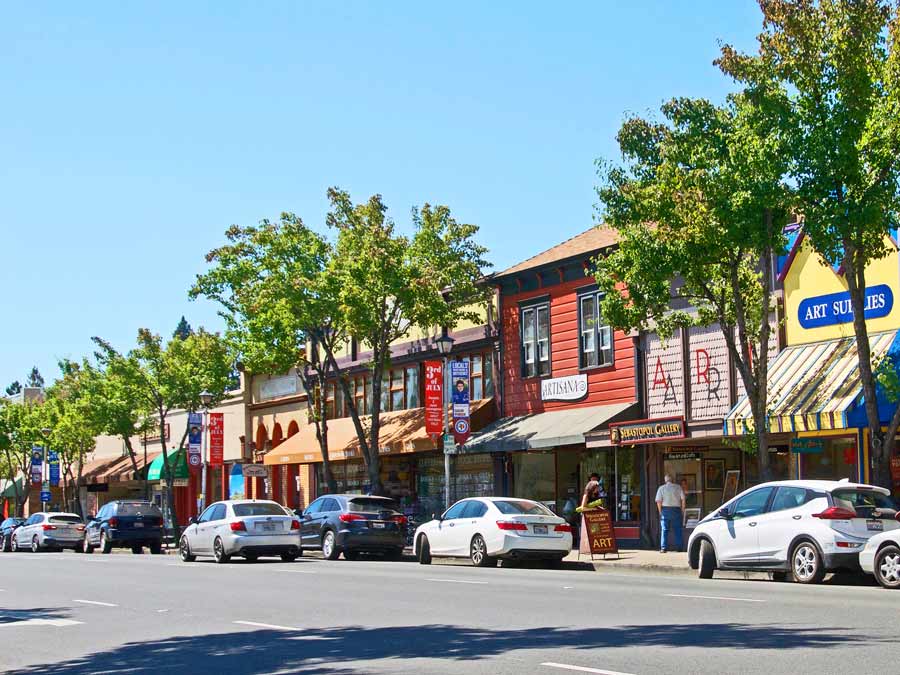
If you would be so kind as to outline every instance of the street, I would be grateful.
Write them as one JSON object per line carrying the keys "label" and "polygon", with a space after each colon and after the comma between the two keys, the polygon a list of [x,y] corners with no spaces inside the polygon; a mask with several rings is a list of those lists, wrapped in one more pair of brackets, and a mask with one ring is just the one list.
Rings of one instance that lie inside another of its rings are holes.
{"label": "street", "polygon": [[514,568],[478,569],[458,564],[437,563],[431,566],[374,560],[328,562],[306,556],[294,563],[273,562],[217,564],[203,560],[188,565],[175,556],[83,555],[70,553],[0,554],[0,665],[5,671],[29,673],[172,672],[223,673],[595,673],[792,673],[896,672],[900,647],[895,636],[899,594],[868,586],[804,586],[763,581],[702,580],[686,577]]}

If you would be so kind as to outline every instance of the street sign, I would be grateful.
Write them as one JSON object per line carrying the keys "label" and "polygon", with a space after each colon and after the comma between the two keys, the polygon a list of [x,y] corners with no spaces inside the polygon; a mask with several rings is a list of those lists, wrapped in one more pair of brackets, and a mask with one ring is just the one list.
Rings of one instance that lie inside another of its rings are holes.
{"label": "street sign", "polygon": [[40,500],[43,504],[50,501],[52,497],[51,492],[47,491],[41,491],[40,494]]}
{"label": "street sign", "polygon": [[224,413],[209,413],[209,463],[211,467],[223,466],[224,450]]}
{"label": "street sign", "polygon": [[456,454],[456,448],[455,439],[453,434],[446,434],[443,439],[444,443],[443,444],[445,454]]}
{"label": "street sign", "polygon": [[243,475],[246,477],[260,477],[264,478],[268,477],[268,471],[264,464],[243,464]]}

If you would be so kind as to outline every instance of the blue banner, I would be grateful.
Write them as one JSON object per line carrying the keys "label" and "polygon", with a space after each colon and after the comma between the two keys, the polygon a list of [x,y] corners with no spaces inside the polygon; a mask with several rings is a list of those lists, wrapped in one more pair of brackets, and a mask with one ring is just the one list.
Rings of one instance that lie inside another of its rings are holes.
{"label": "blue banner", "polygon": [[31,471],[31,483],[41,483],[43,476],[43,469],[42,465],[43,461],[43,446],[33,445],[32,448]]}
{"label": "blue banner", "polygon": [[[798,310],[798,321],[803,328],[807,329],[853,322],[853,314],[849,292],[841,292],[807,298],[800,303]],[[866,288],[864,315],[866,320],[885,317],[889,315],[893,307],[893,293],[889,285],[881,284]]]}
{"label": "blue banner", "polygon": [[48,457],[49,479],[51,486],[58,486],[60,482],[60,464],[58,454],[56,451],[48,451]]}
{"label": "blue banner", "polygon": [[470,423],[469,360],[450,361],[450,382],[452,402],[453,433],[456,444],[463,444],[468,438],[470,431]]}

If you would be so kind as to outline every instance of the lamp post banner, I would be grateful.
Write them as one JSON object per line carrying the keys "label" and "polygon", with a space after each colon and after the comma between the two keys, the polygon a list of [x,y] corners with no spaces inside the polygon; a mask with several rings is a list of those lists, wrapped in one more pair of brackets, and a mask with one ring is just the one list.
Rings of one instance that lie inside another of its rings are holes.
{"label": "lamp post banner", "polygon": [[201,413],[197,412],[191,412],[188,417],[188,464],[190,468],[195,470],[201,465],[201,450],[203,426],[203,418]]}
{"label": "lamp post banner", "polygon": [[52,450],[48,452],[49,482],[51,486],[58,486],[60,482],[60,463],[57,451],[52,451]]}
{"label": "lamp post banner", "polygon": [[441,361],[425,361],[425,410],[426,432],[430,435],[441,435],[443,431],[443,365]]}
{"label": "lamp post banner", "polygon": [[223,466],[224,457],[224,413],[209,413],[209,465],[213,467]]}
{"label": "lamp post banner", "polygon": [[42,465],[43,461],[43,447],[38,445],[33,445],[32,448],[31,471],[31,480],[33,484],[41,484],[43,477],[43,469]]}
{"label": "lamp post banner", "polygon": [[464,444],[470,434],[470,423],[469,360],[450,362],[450,375],[452,396],[453,428],[454,437],[457,444]]}

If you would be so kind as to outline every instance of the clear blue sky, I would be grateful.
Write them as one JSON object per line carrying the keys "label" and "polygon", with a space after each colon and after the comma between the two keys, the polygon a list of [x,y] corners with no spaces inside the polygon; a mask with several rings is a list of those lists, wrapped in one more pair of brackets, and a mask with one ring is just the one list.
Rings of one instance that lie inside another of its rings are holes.
{"label": "clear blue sky", "polygon": [[291,209],[315,227],[324,227],[327,186],[340,185],[360,201],[375,192],[383,194],[399,226],[409,227],[409,207],[426,202],[449,204],[459,220],[476,223],[496,270],[533,255],[591,226],[595,158],[617,156],[614,137],[626,111],[645,113],[673,95],[722,98],[731,86],[711,65],[720,39],[750,49],[761,22],[754,0],[606,1],[578,3],[395,3],[371,2],[7,3],[0,20],[0,385],[23,377],[34,363],[49,380],[56,376],[56,360],[91,353],[91,335],[101,335],[126,350],[142,325],[169,336],[183,313],[194,326],[221,327],[212,304],[187,300],[186,291],[230,223],[246,225]]}

